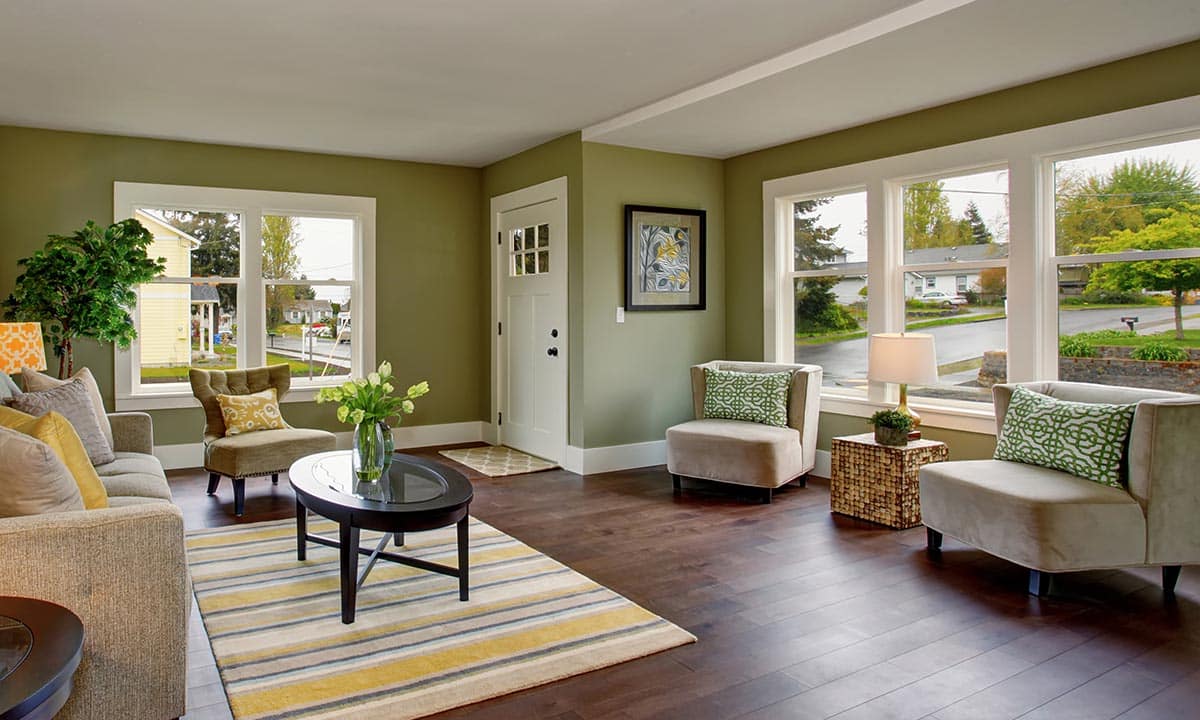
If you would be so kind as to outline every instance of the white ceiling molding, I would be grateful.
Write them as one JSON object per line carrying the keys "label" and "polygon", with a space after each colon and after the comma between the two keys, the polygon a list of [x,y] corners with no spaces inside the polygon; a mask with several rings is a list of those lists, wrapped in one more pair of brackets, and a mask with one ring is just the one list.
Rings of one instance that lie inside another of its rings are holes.
{"label": "white ceiling molding", "polygon": [[666,113],[762,80],[921,22],[976,1],[972,0],[922,0],[914,4],[894,11],[854,27],[738,71],[585,128],[581,133],[584,141],[601,140],[614,131],[631,126]]}

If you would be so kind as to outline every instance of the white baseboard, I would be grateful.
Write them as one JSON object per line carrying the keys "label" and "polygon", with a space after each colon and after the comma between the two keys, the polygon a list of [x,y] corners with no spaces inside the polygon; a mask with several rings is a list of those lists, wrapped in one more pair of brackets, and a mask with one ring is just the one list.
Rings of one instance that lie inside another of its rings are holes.
{"label": "white baseboard", "polygon": [[[487,423],[479,421],[416,426],[401,426],[393,429],[394,446],[399,449],[484,441]],[[199,443],[180,444],[156,446],[154,453],[166,470],[203,467],[203,445]],[[348,431],[334,433],[338,449],[349,449],[352,444],[352,433]]]}
{"label": "white baseboard", "polygon": [[581,448],[573,446],[567,446],[562,463],[563,469],[583,475],[666,464],[666,447],[665,440],[659,440],[632,444],[591,448]]}
{"label": "white baseboard", "polygon": [[827,479],[831,477],[831,452],[818,449],[816,452],[814,469],[812,470],[812,474]]}

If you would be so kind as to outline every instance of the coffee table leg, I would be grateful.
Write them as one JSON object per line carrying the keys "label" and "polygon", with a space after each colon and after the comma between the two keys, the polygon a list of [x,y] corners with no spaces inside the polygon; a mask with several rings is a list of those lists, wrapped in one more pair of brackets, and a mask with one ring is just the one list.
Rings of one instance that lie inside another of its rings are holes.
{"label": "coffee table leg", "polygon": [[352,624],[355,619],[357,580],[359,536],[359,528],[353,526],[348,522],[341,522],[339,530],[339,543],[341,583],[341,615],[343,624]]}
{"label": "coffee table leg", "polygon": [[466,602],[469,598],[469,540],[468,517],[464,516],[457,524],[458,566],[459,571],[460,601]]}
{"label": "coffee table leg", "polygon": [[307,510],[297,496],[296,501],[297,546],[297,556],[299,561],[306,561],[307,527]]}

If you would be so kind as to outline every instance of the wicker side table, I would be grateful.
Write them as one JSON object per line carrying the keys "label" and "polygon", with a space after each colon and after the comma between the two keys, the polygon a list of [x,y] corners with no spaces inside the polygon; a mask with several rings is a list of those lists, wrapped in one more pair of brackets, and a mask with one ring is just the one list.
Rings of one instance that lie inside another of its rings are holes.
{"label": "wicker side table", "polygon": [[945,442],[927,440],[912,441],[902,448],[876,444],[872,433],[851,436],[835,437],[832,441],[831,508],[834,512],[874,522],[896,529],[911,528],[921,523],[919,500],[918,471],[923,464],[948,460],[949,452]]}

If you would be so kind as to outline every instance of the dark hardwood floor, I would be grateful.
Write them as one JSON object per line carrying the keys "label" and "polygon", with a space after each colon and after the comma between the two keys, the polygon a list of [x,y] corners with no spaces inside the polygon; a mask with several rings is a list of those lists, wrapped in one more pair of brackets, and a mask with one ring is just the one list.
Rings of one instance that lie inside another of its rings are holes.
{"label": "dark hardwood floor", "polygon": [[[1026,571],[946,539],[940,562],[925,557],[923,528],[897,532],[830,514],[828,486],[818,478],[806,488],[785,487],[768,506],[727,487],[685,480],[683,495],[674,496],[664,467],[582,477],[561,471],[492,479],[461,467],[475,484],[475,515],[696,634],[699,643],[439,715],[443,720],[678,718],[682,720],[795,718],[983,720],[995,718],[1122,720],[1200,717],[1200,570],[1185,567],[1174,601],[1163,598],[1158,570],[1098,571],[1062,576],[1049,600],[1026,595]],[[233,524],[231,488],[223,484],[215,498],[205,496],[206,475],[198,471],[174,471],[169,479],[188,528]],[[230,717],[198,614],[194,614],[187,719]],[[245,523],[293,516],[293,498],[285,478],[276,487],[266,479],[248,481]],[[428,449],[416,453],[447,460]]]}

